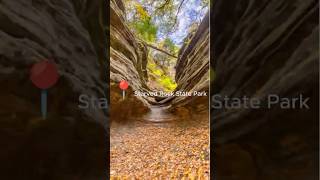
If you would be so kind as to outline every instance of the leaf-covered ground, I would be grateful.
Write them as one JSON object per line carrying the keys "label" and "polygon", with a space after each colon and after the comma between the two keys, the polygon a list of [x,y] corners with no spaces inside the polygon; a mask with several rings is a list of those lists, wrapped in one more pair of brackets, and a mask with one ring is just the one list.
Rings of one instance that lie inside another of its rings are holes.
{"label": "leaf-covered ground", "polygon": [[181,121],[166,123],[151,123],[139,121],[135,121],[130,124],[117,124],[113,123],[111,126],[111,152],[110,156],[111,179],[209,179],[209,126],[208,121],[204,116],[196,122],[188,121]]}

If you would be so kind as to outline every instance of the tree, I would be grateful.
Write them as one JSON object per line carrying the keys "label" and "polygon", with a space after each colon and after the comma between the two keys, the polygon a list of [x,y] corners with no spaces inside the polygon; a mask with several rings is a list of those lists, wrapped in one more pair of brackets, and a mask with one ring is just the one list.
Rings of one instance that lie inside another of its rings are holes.
{"label": "tree", "polygon": [[133,29],[138,36],[142,39],[147,42],[154,42],[156,41],[158,28],[153,22],[151,17],[149,13],[140,3],[133,1],[126,1],[127,8],[129,12],[128,17],[129,24]]}
{"label": "tree", "polygon": [[125,3],[128,8],[127,8],[129,15],[129,21],[131,22],[139,20],[136,15],[141,15],[143,16],[148,15],[152,15],[151,19],[149,20],[156,26],[161,28],[158,28],[159,33],[163,35],[168,35],[169,33],[174,31],[174,27],[178,24],[178,20],[177,16],[181,10],[182,6],[186,0],[182,0],[180,3],[180,0],[165,0],[161,1],[147,0],[126,0]]}
{"label": "tree", "polygon": [[[160,65],[168,67],[168,65],[169,67],[171,62],[176,60],[176,57],[174,57],[162,52],[163,51],[157,51],[153,52],[153,53],[155,61],[157,61]],[[175,56],[177,56],[179,49],[170,38],[165,38],[165,39],[159,42],[158,44],[159,48],[166,51]]]}

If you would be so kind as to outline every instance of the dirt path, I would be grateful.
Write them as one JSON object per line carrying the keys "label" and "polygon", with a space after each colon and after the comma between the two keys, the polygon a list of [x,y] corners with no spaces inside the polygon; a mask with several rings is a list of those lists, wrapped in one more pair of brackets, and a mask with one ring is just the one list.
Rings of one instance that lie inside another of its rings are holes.
{"label": "dirt path", "polygon": [[[121,125],[113,123],[111,126],[111,165],[111,177],[123,177],[141,179],[181,179],[184,177],[199,179],[209,179],[209,126],[207,118],[209,116],[197,117],[197,122],[177,120],[175,117],[161,111],[161,109],[155,109],[142,119],[151,121],[153,122],[139,121],[135,121],[130,124]],[[174,121],[159,122],[155,123],[157,116],[158,120],[171,120],[168,118],[174,118]]]}

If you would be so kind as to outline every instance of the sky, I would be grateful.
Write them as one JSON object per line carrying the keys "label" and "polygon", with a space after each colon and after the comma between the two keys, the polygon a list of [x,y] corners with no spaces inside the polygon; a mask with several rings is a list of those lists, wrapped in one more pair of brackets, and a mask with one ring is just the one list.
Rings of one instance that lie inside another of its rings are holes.
{"label": "sky", "polygon": [[[178,45],[182,45],[183,41],[183,40],[188,34],[188,30],[192,22],[196,20],[199,21],[203,18],[208,10],[208,8],[206,8],[202,9],[201,4],[201,0],[185,0],[185,1],[178,16],[179,25],[178,26],[177,31],[169,35],[170,38]],[[158,32],[158,39],[162,39],[166,37],[162,37]],[[177,0],[178,4],[182,0]]]}
{"label": "sky", "polygon": [[[202,0],[184,0],[183,4],[178,15],[177,21],[178,25],[175,32],[170,33],[169,35],[167,34],[163,34],[161,30],[161,26],[158,26],[157,40],[160,41],[168,37],[178,46],[182,46],[184,38],[188,35],[188,30],[191,24],[195,21],[200,22],[208,11],[208,7],[203,8],[201,5]],[[153,11],[154,10],[154,6],[147,6],[143,7],[146,8],[149,13]],[[182,0],[173,0],[177,7],[179,6]],[[163,0],[157,0],[156,4],[161,4],[165,1]],[[139,3],[143,4],[144,0],[132,0],[133,1],[139,2]],[[155,17],[152,18],[156,21],[160,19],[163,20],[163,19]],[[127,14],[129,18],[133,14]],[[130,0],[126,0],[130,2],[131,0]]]}

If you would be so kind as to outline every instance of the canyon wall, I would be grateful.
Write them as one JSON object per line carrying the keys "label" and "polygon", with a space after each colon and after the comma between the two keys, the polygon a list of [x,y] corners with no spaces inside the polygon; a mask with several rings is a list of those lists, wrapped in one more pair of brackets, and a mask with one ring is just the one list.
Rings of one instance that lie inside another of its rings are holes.
{"label": "canyon wall", "polygon": [[[33,85],[29,79],[29,72],[32,65],[43,60],[49,59],[56,63],[60,77],[58,84],[49,91],[49,102],[52,102],[49,107],[50,114],[58,113],[67,116],[74,115],[75,111],[102,124],[106,123],[106,110],[92,109],[90,111],[86,109],[81,110],[77,107],[79,103],[78,98],[80,94],[85,94],[97,98],[106,97],[105,92],[107,85],[104,77],[106,62],[102,51],[100,47],[104,42],[102,37],[94,43],[91,39],[99,39],[95,36],[101,36],[103,27],[99,27],[97,22],[93,28],[87,22],[92,20],[97,17],[97,13],[89,11],[92,7],[85,4],[78,8],[88,14],[78,14],[72,1],[55,2],[25,1],[2,1],[0,5],[0,11],[1,23],[0,27],[1,45],[0,51],[1,56],[0,67],[1,78],[0,82],[2,85],[1,94],[6,94],[7,101],[14,104],[15,100],[24,105],[25,109],[16,109],[16,106],[11,107],[8,103],[1,109],[6,112],[18,113],[23,112],[31,116],[39,114],[39,90]],[[93,9],[97,9],[102,4],[100,0],[93,4]],[[97,35],[92,37],[90,33]],[[88,12],[84,11],[89,8]],[[97,51],[100,52],[98,56]]]}
{"label": "canyon wall", "polygon": [[[6,162],[1,175],[2,179],[54,179],[83,179],[103,177],[104,166],[105,142],[105,131],[108,127],[107,109],[91,108],[79,109],[79,96],[83,94],[93,98],[105,98],[108,87],[106,76],[107,63],[104,50],[105,48],[104,29],[106,25],[105,12],[101,9],[105,5],[103,0],[83,1],[66,0],[62,1],[16,0],[2,0],[0,4],[0,102],[0,121],[1,125],[0,136],[2,147],[0,151],[0,158],[2,162]],[[32,84],[29,78],[31,65],[47,59],[53,61],[57,66],[60,78],[57,84],[48,90],[48,116],[46,120],[41,119],[40,104],[40,90]]]}
{"label": "canyon wall", "polygon": [[[174,91],[174,93],[191,93],[191,96],[181,95],[183,96],[175,96],[167,98],[159,102],[160,104],[168,106],[170,111],[181,117],[186,120],[189,119],[197,120],[197,118],[193,116],[201,113],[206,117],[208,112],[209,106],[209,75],[209,71],[210,39],[209,16],[208,12],[203,19],[197,30],[193,33],[191,33],[185,38],[185,42],[179,51],[177,62],[175,67],[176,71],[175,79],[178,87]],[[195,91],[199,94],[194,94]]]}
{"label": "canyon wall", "polygon": [[[211,108],[211,130],[214,135],[213,143],[217,147],[213,147],[217,160],[216,179],[257,179],[261,180],[268,179],[318,179],[318,136],[319,118],[318,114],[319,70],[319,54],[318,1],[310,0],[303,1],[295,0],[290,1],[280,0],[265,1],[255,0],[234,1],[230,0],[216,0],[212,9],[211,28],[213,36],[212,44],[214,53],[211,64],[215,72],[215,78],[211,85],[211,95],[233,98],[240,98],[245,96],[259,99],[263,105],[267,104],[268,96],[272,94],[282,97],[292,98],[302,96],[309,99],[308,104],[309,108],[295,108],[287,109],[281,108],[279,104],[267,109],[265,105],[259,109],[249,108]],[[211,104],[215,103],[212,97]]]}
{"label": "canyon wall", "polygon": [[[138,40],[128,26],[125,17],[125,11],[123,2],[120,0],[112,0],[110,3],[110,95],[111,99],[110,106],[110,115],[112,116],[112,120],[128,121],[131,116],[138,115],[148,110],[147,106],[152,99],[147,97],[138,96],[134,96],[134,91],[145,92],[150,91],[146,84],[148,77],[146,68],[148,60],[147,61],[148,51],[144,43]],[[125,80],[129,83],[129,87],[126,91],[126,95],[123,100],[122,91],[119,87],[119,83],[121,80]]]}
{"label": "canyon wall", "polygon": [[175,77],[177,85],[176,91],[189,92],[206,92],[207,96],[203,96],[199,97],[195,96],[189,98],[183,97],[177,97],[170,103],[174,106],[175,105],[191,104],[193,100],[200,98],[204,99],[205,103],[208,103],[209,91],[209,50],[210,46],[209,17],[209,13],[207,13],[198,28],[196,32],[192,35],[189,43],[185,43],[180,49],[176,66],[176,77]]}

